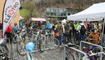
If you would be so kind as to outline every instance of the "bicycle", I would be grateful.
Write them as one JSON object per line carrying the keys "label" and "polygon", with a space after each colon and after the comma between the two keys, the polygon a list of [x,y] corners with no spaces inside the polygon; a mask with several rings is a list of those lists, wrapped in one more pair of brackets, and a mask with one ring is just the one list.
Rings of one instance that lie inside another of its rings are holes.
{"label": "bicycle", "polygon": [[19,42],[18,40],[17,50],[19,54],[19,55],[24,56],[26,55],[25,50],[25,40],[24,42],[25,37],[23,40],[23,37],[21,36],[23,36],[21,32],[19,35],[18,33]]}
{"label": "bicycle", "polygon": [[75,45],[73,44],[69,44],[65,47],[67,48],[66,51],[66,55],[65,60],[78,60],[79,59],[79,55],[78,52],[71,49],[68,47],[72,47],[79,48]]}

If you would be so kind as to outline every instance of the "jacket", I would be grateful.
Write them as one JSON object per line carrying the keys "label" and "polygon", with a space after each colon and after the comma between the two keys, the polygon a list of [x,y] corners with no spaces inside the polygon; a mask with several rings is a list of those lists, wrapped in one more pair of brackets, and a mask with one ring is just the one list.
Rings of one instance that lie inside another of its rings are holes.
{"label": "jacket", "polygon": [[100,38],[99,33],[94,33],[92,31],[88,37],[89,38],[91,38],[95,40],[96,41],[92,41],[92,42],[89,40],[87,41],[93,43],[94,44],[98,44],[99,38]]}
{"label": "jacket", "polygon": [[11,25],[9,25],[6,31],[6,33],[8,33],[12,31]]}
{"label": "jacket", "polygon": [[61,24],[58,24],[57,27],[57,32],[61,34],[63,33],[63,28]]}

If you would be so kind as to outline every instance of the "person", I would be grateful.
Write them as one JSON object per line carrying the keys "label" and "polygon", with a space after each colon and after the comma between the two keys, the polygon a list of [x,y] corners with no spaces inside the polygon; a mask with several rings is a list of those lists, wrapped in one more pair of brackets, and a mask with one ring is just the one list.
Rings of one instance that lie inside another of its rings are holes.
{"label": "person", "polygon": [[45,23],[46,25],[46,22],[42,22],[41,25],[41,30],[45,30],[46,28]]}
{"label": "person", "polygon": [[90,42],[94,44],[98,44],[98,42],[100,39],[99,33],[98,33],[96,29],[92,29],[92,31],[89,35],[88,38],[88,42]]}
{"label": "person", "polygon": [[12,29],[10,23],[6,31],[6,33],[5,33],[8,39],[7,42],[13,43],[12,42]]}
{"label": "person", "polygon": [[62,45],[63,37],[63,28],[61,24],[61,21],[60,21],[57,26],[57,33],[59,33],[59,40],[60,44],[58,45]]}
{"label": "person", "polygon": [[70,34],[69,36],[70,26],[69,21],[67,21],[67,25],[66,23],[64,27],[65,31],[64,35],[65,37],[65,42],[68,43],[70,42],[69,38]]}
{"label": "person", "polygon": [[38,26],[37,23],[34,23],[33,25],[33,29],[36,33],[37,31]]}
{"label": "person", "polygon": [[76,36],[77,34],[76,39],[78,42],[79,45],[81,38],[81,32],[80,34],[81,27],[81,23],[79,23],[77,27],[77,28],[76,32],[77,30]]}
{"label": "person", "polygon": [[17,23],[14,23],[13,31],[16,33],[19,29],[17,25]]}
{"label": "person", "polygon": [[69,33],[70,37],[69,35],[71,42],[73,40],[72,37],[73,37],[74,27],[73,22],[69,22],[70,24],[70,29]]}
{"label": "person", "polygon": [[46,29],[50,29],[50,23],[48,21],[46,24]]}
{"label": "person", "polygon": [[77,30],[78,24],[76,21],[74,24],[75,30]]}
{"label": "person", "polygon": [[77,31],[78,23],[76,21],[74,24],[74,29],[73,33],[74,39],[75,40],[79,37],[75,36],[77,35]]}
{"label": "person", "polygon": [[87,22],[84,22],[84,26],[87,30],[88,26]]}
{"label": "person", "polygon": [[38,27],[40,30],[40,22],[37,22]]}
{"label": "person", "polygon": [[84,41],[85,41],[85,37],[86,29],[83,24],[82,26],[81,24],[80,34],[80,38]]}
{"label": "person", "polygon": [[25,24],[27,33],[30,33],[30,26],[31,26],[29,22],[26,22],[26,26]]}

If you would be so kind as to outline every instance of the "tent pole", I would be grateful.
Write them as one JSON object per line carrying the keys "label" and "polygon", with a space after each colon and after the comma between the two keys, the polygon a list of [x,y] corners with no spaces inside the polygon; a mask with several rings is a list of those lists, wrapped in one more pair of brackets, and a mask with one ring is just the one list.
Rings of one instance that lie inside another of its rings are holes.
{"label": "tent pole", "polygon": [[86,19],[86,25],[87,23],[87,17]]}
{"label": "tent pole", "polygon": [[4,38],[3,31],[3,25],[4,13],[5,5],[7,1],[8,0],[5,0],[3,8],[2,17],[2,38]]}
{"label": "tent pole", "polygon": [[104,20],[103,25],[102,35],[102,39],[101,37],[102,41],[101,40],[102,47],[104,42],[105,44],[104,37],[104,32],[105,22],[105,18],[103,18],[103,22]]}

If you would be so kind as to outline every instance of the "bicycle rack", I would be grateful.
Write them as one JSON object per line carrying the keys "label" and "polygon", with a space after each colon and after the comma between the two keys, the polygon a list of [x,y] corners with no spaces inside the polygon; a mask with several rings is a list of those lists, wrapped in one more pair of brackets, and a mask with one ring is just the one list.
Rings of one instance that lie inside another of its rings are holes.
{"label": "bicycle rack", "polygon": [[[88,57],[88,55],[84,52],[80,50],[73,47],[68,47],[71,49],[82,54],[86,57]],[[66,52],[65,54],[66,47],[64,45],[64,60],[65,60],[65,59],[66,55],[65,57]],[[77,60],[80,60],[80,56],[79,59]]]}
{"label": "bicycle rack", "polygon": [[[44,38],[40,41],[42,42],[41,45],[41,50],[43,51],[51,49],[56,49],[54,48],[56,47],[51,44],[55,44],[54,37],[55,36],[51,33],[48,33],[47,36],[50,35],[52,36],[49,36],[53,39],[51,40],[44,40],[47,38]],[[36,43],[35,50],[35,51],[39,51],[38,47],[39,43],[39,38],[38,40],[39,35],[36,35],[36,36],[32,38],[32,41],[36,40],[35,45]],[[43,34],[41,35],[44,37],[45,37]],[[49,46],[48,43],[51,43]],[[35,38],[37,39],[34,39]],[[46,42],[47,42],[47,43],[46,44]]]}
{"label": "bicycle rack", "polygon": [[[103,52],[103,50],[102,46],[90,43],[89,42],[81,41],[80,44],[80,50],[82,50],[82,45],[83,43],[86,44],[98,47],[100,48],[101,52]],[[101,53],[100,60],[102,60],[102,55]],[[79,55],[80,57],[81,59],[81,55]]]}

